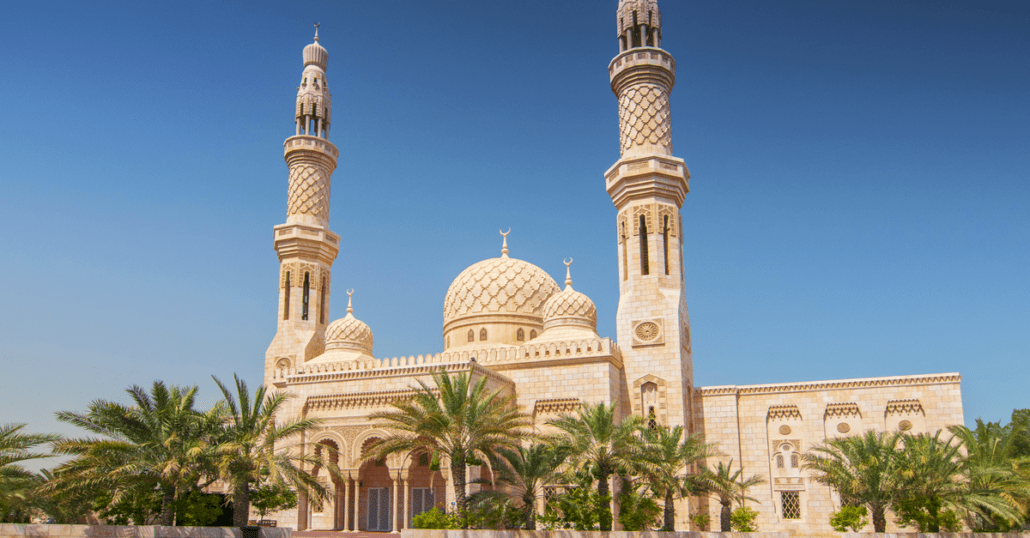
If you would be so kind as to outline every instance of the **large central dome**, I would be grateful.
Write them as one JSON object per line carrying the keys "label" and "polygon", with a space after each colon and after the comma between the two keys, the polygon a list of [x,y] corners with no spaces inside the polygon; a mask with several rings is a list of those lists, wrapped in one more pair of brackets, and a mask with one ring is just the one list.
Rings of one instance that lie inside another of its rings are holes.
{"label": "large central dome", "polygon": [[503,257],[484,260],[469,267],[460,273],[449,288],[444,301],[444,322],[445,348],[484,343],[501,343],[516,344],[528,340],[543,328],[542,304],[558,290],[557,284],[544,270],[528,262],[508,257],[505,248]]}

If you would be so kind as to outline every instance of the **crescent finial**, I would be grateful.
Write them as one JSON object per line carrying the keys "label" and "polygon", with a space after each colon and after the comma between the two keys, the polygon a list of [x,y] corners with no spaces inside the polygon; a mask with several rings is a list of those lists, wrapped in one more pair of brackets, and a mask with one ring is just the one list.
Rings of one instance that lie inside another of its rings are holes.
{"label": "crescent finial", "polygon": [[570,267],[573,261],[574,260],[570,257],[562,261],[566,265],[567,271],[565,283],[569,288],[572,284],[571,274],[570,271]]}
{"label": "crescent finial", "polygon": [[348,315],[353,313],[352,302],[352,296],[354,293],[354,289],[349,289],[347,290],[348,298],[348,304],[347,311]]}
{"label": "crescent finial", "polygon": [[499,230],[499,231],[503,238],[502,251],[502,257],[507,257],[508,252],[507,241],[507,236],[511,231],[510,226],[507,232]]}

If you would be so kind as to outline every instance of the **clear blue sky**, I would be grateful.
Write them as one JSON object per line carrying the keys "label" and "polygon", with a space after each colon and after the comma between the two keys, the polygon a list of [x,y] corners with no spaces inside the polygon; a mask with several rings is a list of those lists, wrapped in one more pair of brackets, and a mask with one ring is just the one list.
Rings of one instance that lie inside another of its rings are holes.
{"label": "clear blue sky", "polygon": [[[499,254],[498,228],[511,228],[510,252],[562,278],[562,258],[572,256],[575,285],[598,304],[600,334],[613,336],[618,293],[614,212],[601,175],[618,157],[617,107],[605,70],[617,50],[614,1],[430,2],[6,2],[0,22],[0,212],[4,219],[0,250],[0,422],[29,422],[33,430],[73,432],[52,420],[54,410],[83,410],[93,398],[122,399],[125,387],[155,381],[199,385],[205,406],[216,399],[211,375],[261,381],[264,352],[275,331],[277,261],[270,230],[285,219],[287,176],[281,144],[293,131],[292,114],[305,46],[317,21],[330,56],[328,75],[334,98],[332,138],[342,153],[333,181],[331,228],[344,238],[334,269],[332,317],[345,315],[347,288],[355,288],[355,314],[373,327],[377,357],[441,351],[442,302],[449,283],[465,266]],[[1020,3],[932,1],[771,2],[663,0],[664,46],[679,62],[672,99],[675,154],[687,161],[693,176],[684,212],[687,283],[698,385],[744,384],[959,371],[962,375],[966,417],[1006,421],[1013,408],[1030,407],[1030,181],[1030,12]]]}

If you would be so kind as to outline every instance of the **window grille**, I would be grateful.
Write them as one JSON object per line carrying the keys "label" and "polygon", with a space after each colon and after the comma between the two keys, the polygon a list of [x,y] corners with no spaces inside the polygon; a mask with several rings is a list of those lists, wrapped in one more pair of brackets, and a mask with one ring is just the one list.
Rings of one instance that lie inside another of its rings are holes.
{"label": "window grille", "polygon": [[525,340],[525,333],[523,329],[519,328],[517,332],[516,339],[516,340],[521,342]]}
{"label": "window grille", "polygon": [[487,331],[484,327],[483,329],[481,329],[479,337],[480,341],[484,341],[487,340]]}
{"label": "window grille", "polygon": [[470,342],[474,342],[475,338],[474,331],[470,329],[467,334],[467,341]]}
{"label": "window grille", "polygon": [[777,468],[784,468],[784,460],[783,455],[777,455],[776,458],[776,464]]}
{"label": "window grille", "polygon": [[792,453],[791,456],[791,465],[794,469],[799,467],[799,455],[796,453]]}
{"label": "window grille", "polygon": [[798,491],[781,491],[782,518],[787,519],[801,519],[800,495]]}

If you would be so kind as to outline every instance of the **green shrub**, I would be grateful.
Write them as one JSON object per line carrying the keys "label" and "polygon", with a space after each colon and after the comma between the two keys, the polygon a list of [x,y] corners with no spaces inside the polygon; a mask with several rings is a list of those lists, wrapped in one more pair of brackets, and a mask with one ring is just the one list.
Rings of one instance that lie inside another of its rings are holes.
{"label": "green shrub", "polygon": [[639,493],[638,486],[626,484],[618,496],[619,510],[619,521],[625,531],[637,531],[650,530],[658,525],[659,515],[663,513],[661,508],[652,496]]}
{"label": "green shrub", "polygon": [[429,510],[413,517],[413,525],[415,529],[454,529],[459,528],[453,518],[445,514],[437,508],[435,507]]}
{"label": "green shrub", "polygon": [[734,531],[741,532],[758,532],[758,527],[755,522],[758,512],[746,506],[742,506],[733,511],[731,515],[731,527]]}
{"label": "green shrub", "polygon": [[690,520],[695,530],[707,530],[709,525],[711,521],[711,516],[707,513],[697,513],[690,516]]}
{"label": "green shrub", "polygon": [[845,532],[849,529],[853,532],[860,532],[860,529],[866,526],[869,522],[866,518],[868,512],[865,506],[844,506],[839,511],[835,512],[831,515],[830,522],[831,526],[838,532]]}

